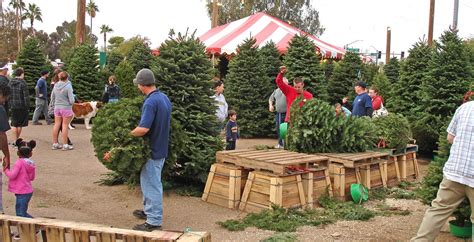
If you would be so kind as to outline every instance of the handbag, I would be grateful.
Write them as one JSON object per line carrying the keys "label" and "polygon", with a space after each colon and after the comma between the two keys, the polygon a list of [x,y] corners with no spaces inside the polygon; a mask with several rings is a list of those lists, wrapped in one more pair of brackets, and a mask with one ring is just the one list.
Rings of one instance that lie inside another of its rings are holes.
{"label": "handbag", "polygon": [[381,103],[381,108],[377,110],[374,111],[372,117],[374,117],[374,118],[387,116],[389,114],[388,110],[384,107],[383,103]]}

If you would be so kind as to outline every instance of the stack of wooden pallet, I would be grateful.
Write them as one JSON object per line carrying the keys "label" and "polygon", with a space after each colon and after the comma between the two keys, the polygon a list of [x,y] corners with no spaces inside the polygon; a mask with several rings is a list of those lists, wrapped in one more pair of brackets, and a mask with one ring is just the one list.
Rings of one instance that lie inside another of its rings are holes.
{"label": "stack of wooden pallet", "polygon": [[382,152],[387,152],[389,156],[389,165],[397,169],[398,176],[396,180],[393,175],[388,177],[388,181],[387,181],[389,185],[397,185],[401,181],[413,181],[419,179],[420,175],[419,173],[419,169],[416,152],[418,151],[418,146],[414,144],[408,144],[406,148],[401,151],[397,151],[396,149],[383,150]]}
{"label": "stack of wooden pallet", "polygon": [[248,149],[218,152],[216,156],[217,163],[212,166],[202,198],[205,201],[231,208],[238,208],[244,211],[254,211],[269,208],[274,204],[283,207],[312,207],[318,197],[328,192],[332,195],[329,173],[329,159],[325,156],[305,154],[278,149],[260,150]]}

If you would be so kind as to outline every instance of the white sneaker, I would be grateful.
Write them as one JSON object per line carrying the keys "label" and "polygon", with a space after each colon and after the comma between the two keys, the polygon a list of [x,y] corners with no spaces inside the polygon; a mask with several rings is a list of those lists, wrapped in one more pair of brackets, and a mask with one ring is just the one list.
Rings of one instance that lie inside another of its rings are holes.
{"label": "white sneaker", "polygon": [[63,151],[72,150],[73,148],[73,146],[72,145],[64,144],[62,148]]}
{"label": "white sneaker", "polygon": [[56,150],[61,149],[64,147],[62,145],[58,143],[54,143],[52,146],[52,150]]}

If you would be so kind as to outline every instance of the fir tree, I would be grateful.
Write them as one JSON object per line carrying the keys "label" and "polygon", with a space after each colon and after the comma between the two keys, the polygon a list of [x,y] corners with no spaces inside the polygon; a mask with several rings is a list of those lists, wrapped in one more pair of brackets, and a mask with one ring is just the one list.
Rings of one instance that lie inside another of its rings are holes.
{"label": "fir tree", "polygon": [[281,60],[280,59],[280,54],[274,42],[270,42],[263,46],[260,50],[261,54],[263,63],[264,68],[267,76],[270,83],[270,85],[275,86],[275,84],[274,80],[279,72],[279,68],[282,64]]}
{"label": "fir tree", "polygon": [[131,65],[127,60],[122,60],[124,61],[120,62],[115,70],[115,75],[117,79],[117,85],[119,86],[121,94],[121,97],[126,98],[133,98],[141,95],[139,91],[135,85],[133,83],[133,79],[135,78],[136,74],[133,69]]}
{"label": "fir tree", "polygon": [[40,76],[41,70],[51,70],[51,65],[48,64],[39,44],[39,41],[35,38],[30,38],[26,40],[26,41],[18,56],[16,61],[18,67],[22,67],[24,70],[25,80],[27,84],[30,95],[30,109],[34,109],[35,105],[34,96],[36,83]]}
{"label": "fir tree", "polygon": [[368,64],[363,64],[362,66],[361,73],[361,77],[360,79],[367,83],[368,86],[372,85],[379,71],[379,66],[378,66],[374,64],[370,63]]}
{"label": "fir tree", "polygon": [[400,62],[397,57],[392,57],[387,65],[384,66],[384,72],[390,83],[395,83],[398,81],[400,73]]}
{"label": "fir tree", "polygon": [[464,95],[469,89],[471,74],[471,68],[469,60],[469,56],[462,41],[458,36],[456,31],[445,31],[440,38],[440,42],[435,44],[435,52],[429,63],[429,72],[422,84],[422,105],[417,108],[421,114],[415,126],[426,129],[418,129],[417,132],[422,131],[424,136],[428,136],[424,140],[416,139],[423,143],[424,152],[430,152],[436,149],[436,141],[439,135],[439,131],[444,123],[448,122],[447,118],[453,115],[455,111],[462,103]]}
{"label": "fir tree", "polygon": [[107,58],[107,63],[106,67],[107,67],[111,70],[115,70],[116,68],[119,64],[121,62],[124,60],[124,56],[121,54],[115,51],[111,51],[113,52],[110,52]]}
{"label": "fir tree", "polygon": [[[321,69],[322,69],[324,74],[325,82],[328,83],[332,76],[336,65],[334,61],[331,59],[325,59],[321,64]],[[328,90],[328,93],[330,93],[330,90]]]}
{"label": "fir tree", "polygon": [[362,66],[362,61],[357,53],[350,52],[346,52],[344,59],[339,62],[335,69],[331,79],[329,82],[328,88],[330,95],[329,102],[334,103],[341,102],[342,98],[346,96],[352,96],[354,92],[353,85],[359,78],[361,72]]}
{"label": "fir tree", "polygon": [[234,109],[238,115],[238,124],[240,128],[240,133],[242,137],[264,137],[273,133],[272,129],[274,125],[272,115],[268,110],[268,98],[274,90],[275,84],[271,85],[267,80],[267,76],[259,50],[255,46],[255,39],[246,39],[239,47],[238,53],[231,61],[229,65],[229,71],[225,85],[226,89],[224,94],[230,107],[229,109]]}
{"label": "fir tree", "polygon": [[135,73],[144,68],[148,68],[149,69],[152,65],[153,56],[152,56],[150,47],[143,41],[136,41],[128,54],[126,59],[127,59],[132,66]]}
{"label": "fir tree", "polygon": [[188,137],[184,142],[184,147],[177,155],[177,160],[179,164],[178,178],[189,181],[205,182],[210,166],[215,160],[215,153],[222,148],[222,143],[216,132],[217,122],[215,115],[215,107],[214,100],[210,98],[213,94],[212,89],[211,77],[212,68],[211,63],[205,52],[205,46],[193,35],[195,34],[182,36],[180,32],[175,38],[173,35],[160,46],[160,54],[157,60],[157,66],[153,68],[157,79],[157,84],[162,91],[167,94],[173,105],[173,110],[172,117],[181,124],[182,128]]}
{"label": "fir tree", "polygon": [[96,48],[89,45],[84,44],[75,48],[69,64],[69,68],[68,70],[71,76],[74,92],[79,99],[86,101],[94,100],[98,100],[102,95],[104,84],[103,80],[99,80],[99,71],[98,52]]}
{"label": "fir tree", "polygon": [[383,105],[386,106],[386,103],[390,102],[391,95],[390,88],[391,85],[387,77],[382,73],[377,73],[374,78],[373,83],[372,81],[371,87],[374,86],[379,90],[378,94],[384,99],[384,101]]}
{"label": "fir tree", "polygon": [[319,63],[320,63],[321,58],[316,52],[316,46],[307,36],[303,35],[302,36],[296,35],[289,44],[288,51],[284,59],[284,63],[287,68],[287,77],[290,81],[297,77],[302,77],[305,83],[307,91],[313,94],[314,97],[325,101],[328,101],[328,94],[327,83],[325,82],[324,75]]}

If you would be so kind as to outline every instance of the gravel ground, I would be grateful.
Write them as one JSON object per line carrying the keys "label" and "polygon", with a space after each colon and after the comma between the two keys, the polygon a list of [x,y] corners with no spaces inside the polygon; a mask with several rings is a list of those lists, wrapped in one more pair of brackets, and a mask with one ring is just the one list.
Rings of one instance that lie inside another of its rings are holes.
{"label": "gravel ground", "polygon": [[[143,222],[134,218],[130,213],[135,209],[141,208],[141,194],[138,188],[130,189],[125,186],[116,186],[112,187],[100,186],[96,183],[107,170],[94,156],[93,148],[90,142],[90,130],[86,130],[83,124],[78,124],[76,130],[72,130],[70,135],[75,147],[73,151],[51,151],[51,134],[52,126],[29,126],[24,129],[22,136],[27,139],[35,138],[38,144],[32,158],[37,162],[37,179],[34,183],[35,190],[29,211],[33,216],[44,217],[54,217],[58,219],[103,224],[121,228],[130,228],[135,224]],[[341,241],[345,240],[358,241],[374,241],[407,240],[416,233],[426,207],[417,201],[407,200],[387,200],[387,204],[411,210],[411,214],[407,216],[377,217],[366,222],[340,221],[334,224],[320,227],[302,227],[295,233],[300,241]],[[230,232],[218,226],[215,222],[244,217],[242,213],[203,202],[200,198],[180,196],[168,191],[164,198],[164,229],[171,230],[183,230],[188,227],[195,231],[210,231],[214,241],[258,241],[271,236],[275,232],[251,228],[238,232]],[[3,178],[3,202],[6,214],[14,215],[14,195],[7,191],[5,175]],[[276,140],[268,139],[243,139],[238,141],[237,148],[244,148],[253,146],[257,144],[276,145]],[[440,241],[457,241],[444,231],[440,237]],[[17,151],[10,149],[14,161]],[[426,165],[421,165],[422,174],[426,171]],[[7,137],[12,137],[10,132]]]}

